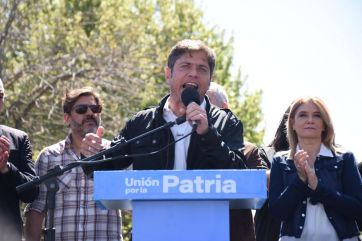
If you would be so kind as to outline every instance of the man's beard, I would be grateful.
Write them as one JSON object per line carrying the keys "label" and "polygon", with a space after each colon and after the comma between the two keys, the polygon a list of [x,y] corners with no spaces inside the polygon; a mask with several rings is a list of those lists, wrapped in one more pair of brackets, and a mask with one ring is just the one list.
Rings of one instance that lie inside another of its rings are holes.
{"label": "man's beard", "polygon": [[[82,120],[82,124],[77,123],[77,122],[72,119],[70,121],[70,125],[73,133],[74,132],[75,132],[82,137],[86,137],[84,136],[89,133],[93,133],[95,134],[100,124],[98,120],[92,116],[88,116]],[[88,121],[92,121],[94,122],[94,126],[86,128],[84,126],[86,122],[90,122]]]}

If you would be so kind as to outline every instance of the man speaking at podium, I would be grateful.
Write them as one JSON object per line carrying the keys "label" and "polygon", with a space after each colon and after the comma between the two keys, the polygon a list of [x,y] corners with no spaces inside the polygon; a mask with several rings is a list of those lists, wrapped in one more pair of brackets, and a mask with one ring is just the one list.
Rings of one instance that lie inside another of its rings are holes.
{"label": "man speaking at podium", "polygon": [[[120,142],[127,143],[118,149],[107,156],[119,159],[93,168],[98,170],[113,169],[124,169],[132,164],[134,170],[158,170],[173,169],[178,170],[201,169],[241,169],[246,168],[243,158],[243,126],[241,122],[236,116],[211,105],[205,94],[209,87],[215,67],[215,53],[201,41],[185,39],[179,42],[171,49],[165,71],[165,78],[169,86],[170,94],[163,98],[158,106],[136,113],[126,124],[119,134],[112,142],[113,146]],[[100,136],[90,133],[84,137],[81,146],[81,153],[88,157],[97,153],[103,149]],[[169,129],[163,129],[134,142],[127,142],[129,140],[163,125],[168,122],[180,120],[184,115],[186,122],[180,123]]]}

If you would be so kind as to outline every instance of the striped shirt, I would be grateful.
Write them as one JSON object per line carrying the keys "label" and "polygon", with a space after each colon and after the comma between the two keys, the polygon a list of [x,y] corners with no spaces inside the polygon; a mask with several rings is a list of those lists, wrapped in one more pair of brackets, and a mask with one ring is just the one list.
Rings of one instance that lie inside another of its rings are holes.
{"label": "striped shirt", "polygon": [[[93,180],[85,175],[81,167],[76,167],[58,177],[59,190],[56,195],[56,200],[54,218],[54,228],[56,229],[55,240],[60,241],[76,240],[77,241],[88,241],[95,240],[100,241],[107,240],[122,240],[121,233],[121,220],[120,211],[116,210],[105,210],[97,206],[93,199]],[[47,147],[41,152],[35,165],[36,171],[39,176],[46,174],[48,170],[57,165],[65,166],[79,159],[71,148],[71,135],[64,140],[51,146]],[[44,213],[46,212],[46,186],[41,184],[38,198],[32,203],[27,206],[25,212],[32,210]]]}

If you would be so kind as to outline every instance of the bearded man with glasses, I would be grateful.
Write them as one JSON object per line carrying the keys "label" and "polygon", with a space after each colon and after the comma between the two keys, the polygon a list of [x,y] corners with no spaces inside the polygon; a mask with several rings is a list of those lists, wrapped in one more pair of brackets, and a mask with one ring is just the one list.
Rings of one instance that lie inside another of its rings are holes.
{"label": "bearded man with glasses", "polygon": [[[58,178],[59,190],[56,195],[56,200],[54,218],[55,240],[67,241],[68,240],[122,240],[121,233],[121,220],[120,211],[116,210],[105,210],[98,208],[93,200],[93,182],[91,178],[86,177],[81,167],[77,167],[59,177]],[[45,148],[40,154],[36,166],[37,175],[41,176],[47,173],[49,169],[57,165],[64,166],[80,159],[80,146],[83,138],[89,133],[93,133],[102,136],[104,128],[100,126],[101,118],[102,104],[98,94],[94,92],[91,88],[87,88],[76,89],[68,91],[65,95],[63,104],[64,120],[68,126],[70,131],[65,140]],[[43,184],[40,188],[40,193],[38,198],[26,208],[26,232],[27,240],[35,241],[41,239],[41,229],[46,209],[46,198],[47,190]],[[109,141],[100,138],[100,146],[105,148],[109,145]]]}

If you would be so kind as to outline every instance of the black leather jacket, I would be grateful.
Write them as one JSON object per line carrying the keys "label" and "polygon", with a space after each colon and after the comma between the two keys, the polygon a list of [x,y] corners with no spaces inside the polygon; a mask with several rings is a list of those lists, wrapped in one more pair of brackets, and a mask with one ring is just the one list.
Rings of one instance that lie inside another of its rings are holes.
{"label": "black leather jacket", "polygon": [[[243,150],[244,146],[243,141],[243,126],[241,122],[231,111],[220,109],[211,105],[206,96],[206,110],[209,122],[209,130],[206,134],[200,135],[193,133],[191,137],[187,158],[187,169],[242,169],[247,168],[244,161]],[[125,127],[113,141],[112,146],[122,139],[129,140],[148,131],[152,130],[165,124],[163,116],[163,108],[168,97],[167,95],[161,102],[159,106],[138,112],[127,122]],[[174,165],[174,144],[157,154],[123,159],[113,163],[113,169],[121,169],[133,164],[133,170],[156,170],[173,169]],[[156,151],[174,141],[172,133],[169,129],[157,132],[133,143],[127,144],[124,148],[110,155],[114,157],[126,154],[133,154],[148,153]]]}
{"label": "black leather jacket", "polygon": [[8,162],[10,163],[9,173],[1,174],[0,172],[0,231],[1,229],[0,241],[5,240],[9,241],[16,240],[21,240],[21,233],[22,223],[19,206],[19,201],[25,202],[27,203],[32,201],[38,196],[38,188],[34,188],[25,192],[18,194],[16,191],[16,186],[23,184],[33,179],[35,176],[34,164],[32,160],[32,151],[30,142],[25,132],[2,125],[0,127],[0,134],[6,136],[10,141],[10,154]]}

